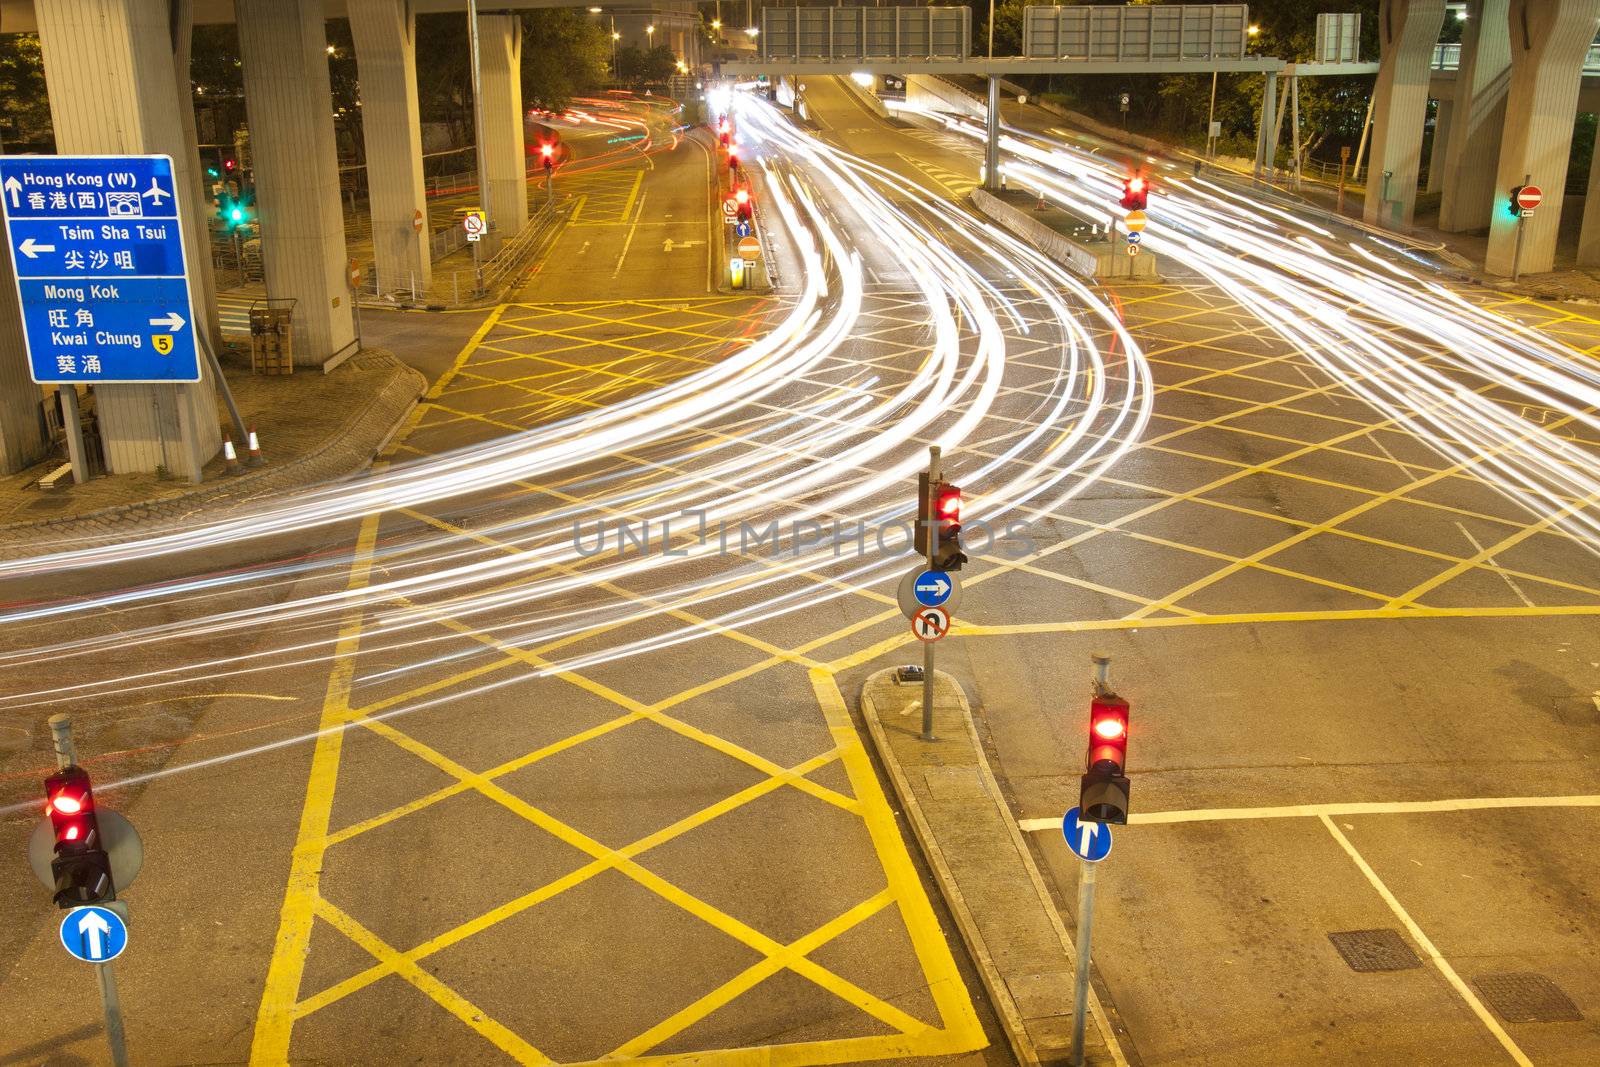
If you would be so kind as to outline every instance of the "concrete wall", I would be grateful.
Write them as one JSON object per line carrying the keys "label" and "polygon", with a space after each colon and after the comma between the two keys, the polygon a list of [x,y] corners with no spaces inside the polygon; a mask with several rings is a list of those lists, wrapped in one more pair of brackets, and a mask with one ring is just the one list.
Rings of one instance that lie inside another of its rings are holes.
{"label": "concrete wall", "polygon": [[1156,257],[1147,252],[1131,257],[1113,242],[1102,247],[1079,244],[1036,219],[980,188],[971,193],[974,206],[982,213],[1047,256],[1083,277],[1104,280],[1155,280],[1158,275]]}

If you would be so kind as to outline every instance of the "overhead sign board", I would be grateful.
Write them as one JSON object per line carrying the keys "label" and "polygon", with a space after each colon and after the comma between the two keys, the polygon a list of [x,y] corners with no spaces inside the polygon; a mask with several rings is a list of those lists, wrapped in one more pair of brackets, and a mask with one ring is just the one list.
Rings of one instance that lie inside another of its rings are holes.
{"label": "overhead sign board", "polygon": [[966,59],[969,55],[971,10],[966,6],[839,7],[763,7],[757,41],[762,59]]}
{"label": "overhead sign board", "polygon": [[1348,63],[1359,62],[1361,34],[1361,14],[1322,13],[1317,15],[1315,46],[1315,61],[1321,63]]}
{"label": "overhead sign board", "polygon": [[1249,8],[1244,4],[1183,5],[1167,4],[1156,6],[1142,4],[1122,6],[1026,6],[1023,15],[1023,57],[1037,59],[1068,59],[1128,61],[1230,59],[1245,57]]}
{"label": "overhead sign board", "polygon": [[41,384],[195,382],[200,376],[185,252],[172,160],[167,156],[0,156],[0,188],[33,381]]}

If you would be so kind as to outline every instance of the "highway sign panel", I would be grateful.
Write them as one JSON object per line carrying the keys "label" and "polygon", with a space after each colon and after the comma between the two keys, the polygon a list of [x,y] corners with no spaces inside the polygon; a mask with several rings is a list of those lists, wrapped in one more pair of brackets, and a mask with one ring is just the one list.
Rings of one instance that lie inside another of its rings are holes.
{"label": "highway sign panel", "polygon": [[1526,210],[1534,209],[1541,204],[1543,197],[1542,191],[1538,186],[1527,185],[1519,188],[1516,193],[1516,201],[1519,208]]}
{"label": "highway sign panel", "polygon": [[920,640],[926,642],[938,641],[949,632],[951,619],[947,610],[941,607],[926,607],[921,609],[911,621],[912,633]]}
{"label": "highway sign panel", "polygon": [[60,940],[70,955],[84,962],[105,963],[117,958],[127,947],[128,933],[125,921],[114,909],[95,906],[71,908],[63,917],[60,927]]}
{"label": "highway sign panel", "polygon": [[1080,821],[1080,809],[1072,806],[1063,816],[1062,827],[1064,837],[1070,849],[1086,862],[1098,862],[1105,859],[1112,847],[1112,834],[1110,826],[1090,821]]}
{"label": "highway sign panel", "polygon": [[913,583],[913,593],[919,604],[924,607],[937,607],[943,605],[950,597],[955,587],[953,577],[946,571],[935,569],[928,569],[919,574]]}
{"label": "highway sign panel", "polygon": [[0,187],[33,381],[43,384],[196,382],[200,377],[182,225],[170,156],[0,156]]}
{"label": "highway sign panel", "polygon": [[737,248],[740,257],[749,260],[759,258],[761,254],[761,246],[759,240],[753,236],[744,236],[739,242]]}
{"label": "highway sign panel", "polygon": [[1148,221],[1146,211],[1136,209],[1127,212],[1124,218],[1124,226],[1129,233],[1138,233],[1146,227]]}

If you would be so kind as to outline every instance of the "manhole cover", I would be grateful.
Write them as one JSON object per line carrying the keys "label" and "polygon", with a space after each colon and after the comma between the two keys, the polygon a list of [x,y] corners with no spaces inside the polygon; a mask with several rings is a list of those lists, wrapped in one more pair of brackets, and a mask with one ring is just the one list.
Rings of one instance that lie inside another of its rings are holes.
{"label": "manhole cover", "polygon": [[1329,933],[1328,937],[1348,965],[1356,972],[1377,972],[1407,969],[1420,966],[1422,962],[1396,929],[1389,928],[1336,932]]}
{"label": "manhole cover", "polygon": [[1482,975],[1473,980],[1473,984],[1486,1002],[1508,1023],[1537,1022],[1580,1022],[1584,1019],[1576,1006],[1554,982],[1540,974],[1527,972]]}

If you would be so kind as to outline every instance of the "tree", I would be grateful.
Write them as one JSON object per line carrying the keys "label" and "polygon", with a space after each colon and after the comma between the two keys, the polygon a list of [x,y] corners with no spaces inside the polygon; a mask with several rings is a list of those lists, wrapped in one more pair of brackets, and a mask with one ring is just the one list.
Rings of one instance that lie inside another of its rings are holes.
{"label": "tree", "polygon": [[605,81],[610,50],[609,41],[594,18],[572,8],[548,8],[523,13],[525,36],[523,46],[522,78],[524,105],[556,111],[566,108],[574,95],[595,90]]}
{"label": "tree", "polygon": [[45,84],[39,40],[35,34],[0,35],[0,140],[8,151],[36,150],[51,151],[54,147],[54,137]]}
{"label": "tree", "polygon": [[668,82],[677,69],[677,58],[669,46],[661,45],[645,51],[633,46],[626,46],[617,51],[617,73],[619,80],[632,85],[661,85]]}

